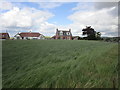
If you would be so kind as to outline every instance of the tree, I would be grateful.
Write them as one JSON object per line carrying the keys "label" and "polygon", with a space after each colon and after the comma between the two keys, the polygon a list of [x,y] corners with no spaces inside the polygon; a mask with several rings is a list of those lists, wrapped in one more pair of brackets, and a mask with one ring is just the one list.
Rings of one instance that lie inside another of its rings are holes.
{"label": "tree", "polygon": [[100,40],[101,38],[101,33],[99,32],[97,32],[96,35],[97,40]]}
{"label": "tree", "polygon": [[86,26],[86,28],[81,30],[83,31],[83,35],[87,35],[87,39],[90,40],[96,40],[96,31],[92,28],[90,27],[92,26]]}

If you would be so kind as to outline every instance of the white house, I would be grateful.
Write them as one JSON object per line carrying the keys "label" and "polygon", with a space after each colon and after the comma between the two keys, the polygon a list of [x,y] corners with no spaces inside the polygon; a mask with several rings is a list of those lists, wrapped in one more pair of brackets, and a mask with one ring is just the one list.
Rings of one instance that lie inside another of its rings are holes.
{"label": "white house", "polygon": [[17,33],[14,37],[14,39],[25,39],[27,40],[30,39],[28,40],[33,39],[45,39],[45,36],[39,33],[35,32],[20,32],[22,33]]}

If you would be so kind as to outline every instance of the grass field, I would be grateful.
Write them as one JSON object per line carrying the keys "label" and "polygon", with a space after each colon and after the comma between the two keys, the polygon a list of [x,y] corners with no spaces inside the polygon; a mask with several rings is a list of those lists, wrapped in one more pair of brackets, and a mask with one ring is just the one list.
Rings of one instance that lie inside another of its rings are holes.
{"label": "grass field", "polygon": [[118,87],[117,79],[118,79],[117,71],[118,65],[117,67],[118,61],[118,44],[116,43],[112,43],[96,41],[69,40],[11,40],[10,40],[3,41],[2,45],[2,57],[3,81],[3,88],[56,88],[109,88]]}

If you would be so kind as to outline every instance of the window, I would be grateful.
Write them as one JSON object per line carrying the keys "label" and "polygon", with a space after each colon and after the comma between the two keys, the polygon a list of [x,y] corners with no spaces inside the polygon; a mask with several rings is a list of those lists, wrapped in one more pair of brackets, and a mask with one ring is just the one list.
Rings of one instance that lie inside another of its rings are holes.
{"label": "window", "polygon": [[60,35],[63,35],[63,33],[64,32],[60,31]]}
{"label": "window", "polygon": [[67,35],[70,35],[70,32],[67,32]]}

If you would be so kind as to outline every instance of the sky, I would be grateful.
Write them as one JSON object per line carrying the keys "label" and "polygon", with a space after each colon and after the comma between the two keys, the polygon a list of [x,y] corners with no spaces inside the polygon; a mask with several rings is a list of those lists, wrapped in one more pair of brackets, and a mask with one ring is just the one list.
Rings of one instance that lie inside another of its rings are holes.
{"label": "sky", "polygon": [[19,32],[27,32],[31,31],[34,32],[38,32],[44,35],[45,36],[54,36],[57,28],[61,30],[67,30],[71,29],[72,35],[74,36],[78,36],[82,37],[82,29],[86,27],[86,26],[90,26],[96,30],[94,31],[101,32],[102,36],[105,37],[118,36],[118,3],[116,2],[32,2],[32,0],[31,1],[25,2],[17,2],[1,1],[0,4],[0,32],[6,32],[10,33],[10,36],[13,36]]}

